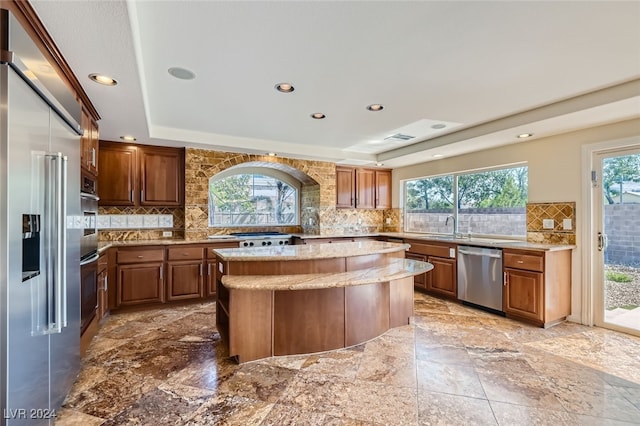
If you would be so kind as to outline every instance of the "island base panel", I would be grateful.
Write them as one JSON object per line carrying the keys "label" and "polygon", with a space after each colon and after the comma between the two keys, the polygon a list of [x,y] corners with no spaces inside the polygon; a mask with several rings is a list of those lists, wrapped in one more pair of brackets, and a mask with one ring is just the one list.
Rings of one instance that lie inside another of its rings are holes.
{"label": "island base panel", "polygon": [[345,287],[345,346],[352,346],[374,338],[386,332],[389,328],[389,320],[390,316],[389,311],[390,304],[389,287],[389,282],[382,282],[373,284]]}
{"label": "island base panel", "polygon": [[344,347],[344,321],[345,315],[344,288],[326,288],[328,289],[289,291],[276,291],[274,297],[274,356],[321,352]]}
{"label": "island base panel", "polygon": [[390,320],[389,327],[392,328],[410,324],[410,319],[413,315],[414,301],[414,281],[413,277],[408,277],[402,279],[391,281],[390,286],[394,290],[390,292]]}
{"label": "island base panel", "polygon": [[240,363],[272,356],[273,291],[256,291],[236,290],[230,289],[229,294],[229,356],[237,356]]}

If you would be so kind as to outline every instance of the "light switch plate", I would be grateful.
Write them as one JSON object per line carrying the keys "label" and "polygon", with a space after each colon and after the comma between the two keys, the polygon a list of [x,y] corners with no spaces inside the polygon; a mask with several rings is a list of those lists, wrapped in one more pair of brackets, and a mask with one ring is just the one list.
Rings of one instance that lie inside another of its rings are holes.
{"label": "light switch plate", "polygon": [[449,257],[451,258],[455,258],[455,249],[453,248],[448,249],[450,250]]}
{"label": "light switch plate", "polygon": [[543,219],[543,229],[554,229],[554,220],[552,219]]}
{"label": "light switch plate", "polygon": [[172,237],[172,231],[163,231],[162,234],[163,237]]}
{"label": "light switch plate", "polygon": [[563,219],[563,230],[571,230],[572,228],[572,219]]}

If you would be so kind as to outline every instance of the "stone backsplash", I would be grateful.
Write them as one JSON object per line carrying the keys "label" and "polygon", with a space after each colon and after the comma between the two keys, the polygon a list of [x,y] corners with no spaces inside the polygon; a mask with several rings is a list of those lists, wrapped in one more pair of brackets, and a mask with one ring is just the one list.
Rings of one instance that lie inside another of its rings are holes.
{"label": "stone backsplash", "polygon": [[[526,207],[527,235],[527,241],[531,242],[551,244],[576,244],[575,202],[555,202],[553,203],[528,203]],[[553,225],[550,229],[544,226],[544,220],[551,220]]]}

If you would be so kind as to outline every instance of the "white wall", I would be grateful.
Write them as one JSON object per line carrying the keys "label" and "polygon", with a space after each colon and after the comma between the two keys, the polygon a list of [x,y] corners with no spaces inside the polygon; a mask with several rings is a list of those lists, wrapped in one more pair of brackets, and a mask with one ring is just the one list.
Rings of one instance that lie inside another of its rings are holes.
{"label": "white wall", "polygon": [[436,160],[393,170],[393,207],[400,207],[401,181],[419,177],[490,167],[527,161],[529,176],[528,201],[532,203],[549,202],[576,202],[576,240],[577,248],[572,255],[572,320],[580,322],[581,314],[582,286],[582,271],[590,265],[582,265],[582,245],[580,240],[583,229],[583,195],[582,180],[591,178],[582,175],[582,146],[592,144],[637,136],[640,144],[640,119],[626,121],[510,145],[455,157]]}

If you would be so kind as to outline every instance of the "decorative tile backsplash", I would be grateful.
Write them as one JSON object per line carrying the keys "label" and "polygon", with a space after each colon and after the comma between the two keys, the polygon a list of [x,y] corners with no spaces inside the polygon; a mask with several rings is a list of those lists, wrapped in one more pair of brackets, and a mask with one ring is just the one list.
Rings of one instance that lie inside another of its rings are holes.
{"label": "decorative tile backsplash", "polygon": [[126,215],[98,215],[98,229],[117,229],[164,228],[173,228],[173,215]]}
{"label": "decorative tile backsplash", "polygon": [[576,240],[576,221],[575,216],[576,202],[557,202],[555,203],[528,203],[526,207],[527,235],[527,241],[554,244],[575,244]]}
{"label": "decorative tile backsplash", "polygon": [[[148,240],[165,238],[184,238],[185,221],[183,208],[158,208],[136,207],[99,207],[98,218],[99,240],[105,241],[142,240]],[[163,235],[167,231],[171,231],[171,237]]]}

